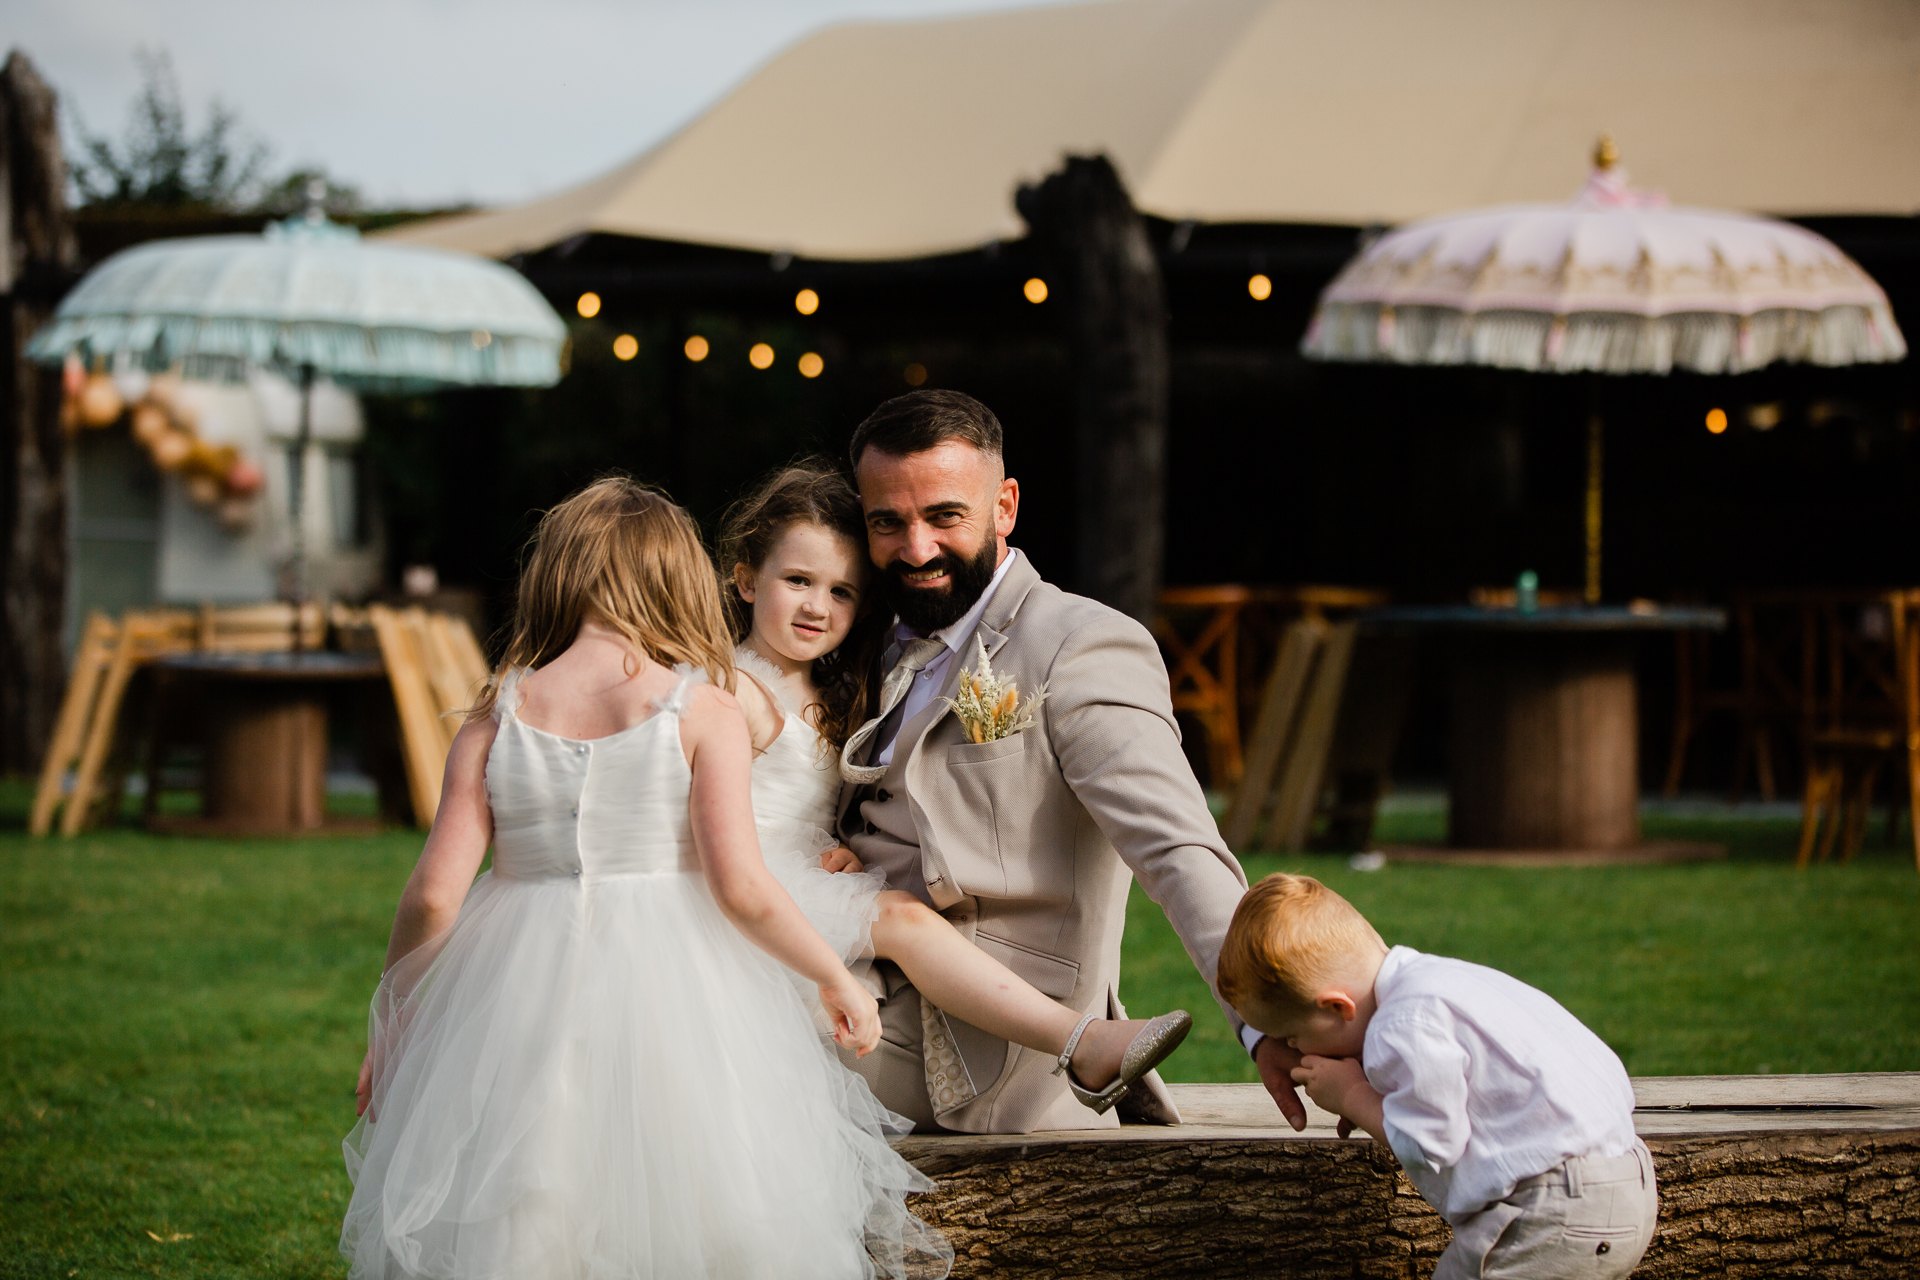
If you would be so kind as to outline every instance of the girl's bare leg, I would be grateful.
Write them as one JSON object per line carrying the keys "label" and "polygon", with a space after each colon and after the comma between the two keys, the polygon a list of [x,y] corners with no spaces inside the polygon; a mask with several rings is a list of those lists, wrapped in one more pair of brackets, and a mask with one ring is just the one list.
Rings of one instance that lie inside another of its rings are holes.
{"label": "girl's bare leg", "polygon": [[[880,896],[880,914],[871,931],[874,953],[897,964],[921,993],[940,1009],[995,1036],[1053,1055],[1061,1053],[1080,1016],[1040,992],[963,937],[950,923],[910,894],[889,889]],[[1117,1076],[1124,1051],[1145,1022],[1101,1020],[1091,1023],[1079,1041],[1072,1060],[1072,1072],[1084,1087],[1099,1089]]]}

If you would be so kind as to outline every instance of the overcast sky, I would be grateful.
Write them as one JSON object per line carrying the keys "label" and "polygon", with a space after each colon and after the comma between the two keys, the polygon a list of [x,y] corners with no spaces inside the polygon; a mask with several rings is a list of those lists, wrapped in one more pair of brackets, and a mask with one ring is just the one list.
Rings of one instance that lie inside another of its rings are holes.
{"label": "overcast sky", "polygon": [[6,0],[5,39],[28,54],[61,95],[69,148],[73,147],[75,111],[91,132],[119,139],[140,82],[136,50],[164,50],[171,56],[192,130],[199,130],[214,96],[238,113],[245,130],[273,146],[275,170],[313,163],[362,188],[371,203],[428,206],[463,200],[504,204],[577,183],[643,150],[697,114],[783,46],[828,24],[858,18],[905,18],[1022,7],[1040,0],[320,0]]}

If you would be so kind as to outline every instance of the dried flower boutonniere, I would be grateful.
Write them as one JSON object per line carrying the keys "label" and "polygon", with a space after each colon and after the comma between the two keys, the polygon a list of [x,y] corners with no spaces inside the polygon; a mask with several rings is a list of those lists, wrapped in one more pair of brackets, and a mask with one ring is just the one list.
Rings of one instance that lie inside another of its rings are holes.
{"label": "dried flower boutonniere", "polygon": [[1021,700],[1016,680],[1003,680],[994,673],[983,643],[976,637],[979,664],[976,671],[961,670],[957,698],[945,700],[956,712],[971,742],[983,743],[1008,737],[1031,726],[1035,711],[1047,696],[1045,687]]}

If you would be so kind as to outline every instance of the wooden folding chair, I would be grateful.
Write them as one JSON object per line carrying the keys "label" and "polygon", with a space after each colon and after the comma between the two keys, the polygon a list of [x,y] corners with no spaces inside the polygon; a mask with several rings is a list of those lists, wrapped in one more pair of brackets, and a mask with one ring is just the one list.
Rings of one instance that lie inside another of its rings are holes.
{"label": "wooden folding chair", "polygon": [[48,835],[54,815],[62,799],[66,773],[78,764],[103,680],[112,664],[120,632],[120,625],[96,610],[89,615],[74,660],[52,738],[46,751],[28,826],[31,835]]}
{"label": "wooden folding chair", "polygon": [[1263,816],[1268,813],[1266,846],[1292,852],[1304,848],[1320,801],[1355,644],[1357,624],[1351,620],[1333,624],[1318,616],[1307,616],[1287,626],[1262,703],[1245,772],[1221,828],[1229,848],[1246,848],[1254,839]]}
{"label": "wooden folding chair", "polygon": [[[1837,852],[1842,863],[1851,859],[1864,839],[1880,772],[1890,761],[1905,757],[1908,793],[1904,805],[1897,802],[1889,813],[1888,840],[1896,839],[1900,809],[1914,810],[1915,754],[1920,745],[1920,630],[1915,624],[1916,592],[1895,591],[1870,595],[1834,595],[1815,602],[1825,679],[1817,704],[1818,724],[1807,735],[1807,774],[1796,866],[1805,867],[1817,856],[1822,862]],[[1920,835],[1916,836],[1916,865],[1920,868]]]}
{"label": "wooden folding chair", "polygon": [[1238,654],[1241,612],[1254,595],[1251,589],[1243,586],[1170,587],[1163,590],[1153,630],[1169,657],[1169,675],[1173,709],[1194,714],[1207,736],[1209,780],[1216,789],[1238,784],[1244,769],[1238,714],[1239,688]]}
{"label": "wooden folding chair", "polygon": [[319,602],[306,602],[297,607],[284,601],[238,606],[202,605],[196,620],[196,648],[218,652],[277,652],[320,649],[325,644],[327,619]]}
{"label": "wooden folding chair", "polygon": [[[128,612],[117,624],[96,613],[89,618],[43,766],[28,829],[35,835],[50,832],[55,809],[61,807],[60,834],[71,837],[85,827],[102,801],[118,799],[124,772],[116,769],[117,784],[103,789],[100,785],[116,745],[124,698],[135,672],[158,655],[193,648],[193,617],[182,611]],[[68,768],[75,771],[74,789],[63,797],[62,788]]]}
{"label": "wooden folding chair", "polygon": [[460,724],[455,712],[473,703],[490,670],[466,620],[444,614],[431,614],[417,607],[398,610],[374,604],[366,611],[387,669],[399,722],[409,795],[418,828],[430,829],[438,806],[447,756]]}

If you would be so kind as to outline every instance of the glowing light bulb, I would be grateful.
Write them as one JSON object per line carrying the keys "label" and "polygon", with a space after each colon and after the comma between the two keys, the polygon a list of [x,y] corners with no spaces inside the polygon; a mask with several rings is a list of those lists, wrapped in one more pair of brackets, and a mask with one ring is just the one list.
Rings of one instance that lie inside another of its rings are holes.
{"label": "glowing light bulb", "polygon": [[911,386],[917,387],[923,385],[927,380],[928,374],[926,368],[918,362],[907,364],[903,372],[904,381]]}
{"label": "glowing light bulb", "polygon": [[593,292],[584,292],[577,301],[576,306],[578,314],[584,318],[593,318],[601,311],[602,301],[598,294]]}
{"label": "glowing light bulb", "polygon": [[818,377],[824,370],[824,359],[816,352],[806,352],[798,359],[798,369],[802,376],[810,379]]}
{"label": "glowing light bulb", "polygon": [[750,349],[748,356],[749,362],[754,368],[764,370],[772,366],[775,359],[774,349],[768,344],[763,342],[754,344]]}
{"label": "glowing light bulb", "polygon": [[1249,280],[1247,286],[1249,295],[1256,301],[1265,301],[1272,295],[1272,283],[1269,277],[1264,274],[1255,274]]}
{"label": "glowing light bulb", "polygon": [[684,345],[684,352],[689,361],[700,362],[707,358],[710,352],[710,345],[707,339],[699,335],[693,335],[687,339]]}
{"label": "glowing light bulb", "polygon": [[1037,304],[1045,302],[1049,294],[1048,287],[1045,281],[1037,276],[1027,280],[1023,286],[1023,294],[1030,303]]}
{"label": "glowing light bulb", "polygon": [[636,338],[630,334],[622,334],[616,337],[612,345],[612,351],[616,358],[622,361],[630,361],[638,354],[639,344]]}
{"label": "glowing light bulb", "polygon": [[1724,410],[1716,407],[1708,411],[1705,421],[1706,429],[1713,434],[1720,434],[1726,432],[1728,425],[1728,417]]}
{"label": "glowing light bulb", "polygon": [[794,304],[797,312],[804,316],[810,316],[818,310],[820,303],[820,298],[817,292],[810,288],[804,288],[796,295]]}

